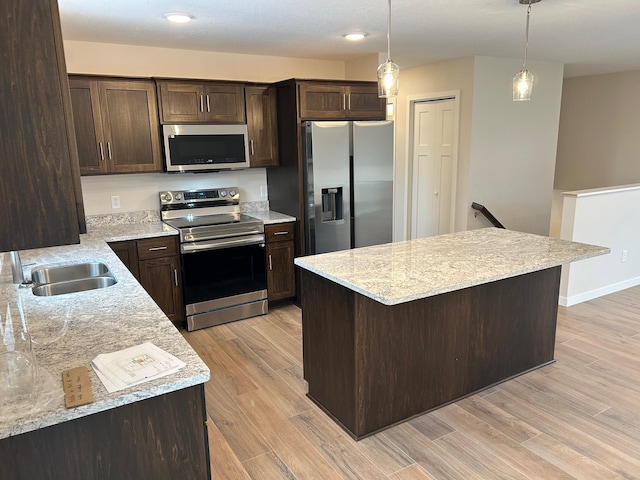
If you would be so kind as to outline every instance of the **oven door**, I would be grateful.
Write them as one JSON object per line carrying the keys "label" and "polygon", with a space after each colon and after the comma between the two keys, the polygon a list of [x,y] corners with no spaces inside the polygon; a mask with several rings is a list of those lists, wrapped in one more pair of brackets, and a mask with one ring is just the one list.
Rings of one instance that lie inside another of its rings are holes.
{"label": "oven door", "polygon": [[187,329],[190,331],[267,313],[266,273],[264,235],[253,235],[247,238],[217,240],[210,242],[196,242],[181,245],[182,259],[183,282],[187,319]]}

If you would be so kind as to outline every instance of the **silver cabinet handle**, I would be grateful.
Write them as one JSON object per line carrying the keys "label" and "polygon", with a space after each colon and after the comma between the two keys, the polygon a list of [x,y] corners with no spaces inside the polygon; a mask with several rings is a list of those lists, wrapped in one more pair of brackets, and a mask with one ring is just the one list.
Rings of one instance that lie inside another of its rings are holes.
{"label": "silver cabinet handle", "polygon": [[252,156],[255,155],[254,144],[254,140],[250,140],[250,153]]}
{"label": "silver cabinet handle", "polygon": [[169,247],[165,246],[161,246],[157,247],[152,247],[147,250],[149,251],[156,251],[165,250]]}
{"label": "silver cabinet handle", "polygon": [[176,287],[178,287],[178,278],[177,269],[174,269],[174,282]]}
{"label": "silver cabinet handle", "polygon": [[274,232],[273,234],[274,236],[279,235],[286,235],[290,232],[286,231],[277,231],[279,232]]}
{"label": "silver cabinet handle", "polygon": [[200,95],[200,111],[203,112],[204,112],[204,108],[203,101],[204,103],[203,96],[203,95]]}
{"label": "silver cabinet handle", "polygon": [[102,142],[99,142],[99,148],[100,156],[100,160],[103,161],[105,160],[104,156],[104,152]]}
{"label": "silver cabinet handle", "polygon": [[348,97],[348,110],[351,110],[351,95],[349,92]]}
{"label": "silver cabinet handle", "polygon": [[107,142],[107,145],[108,157],[110,161],[112,158],[112,154],[111,149],[110,142]]}
{"label": "silver cabinet handle", "polygon": [[346,94],[343,94],[343,110],[346,110]]}
{"label": "silver cabinet handle", "polygon": [[268,255],[269,265],[269,270],[271,271],[273,270],[272,263],[272,255],[270,254]]}
{"label": "silver cabinet handle", "polygon": [[208,112],[212,111],[210,109],[210,99],[208,93],[206,96],[207,112]]}

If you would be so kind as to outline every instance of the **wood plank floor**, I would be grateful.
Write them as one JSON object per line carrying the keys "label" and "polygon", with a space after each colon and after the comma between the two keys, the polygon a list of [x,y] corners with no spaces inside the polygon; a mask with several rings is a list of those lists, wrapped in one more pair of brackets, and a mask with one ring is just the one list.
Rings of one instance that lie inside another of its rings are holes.
{"label": "wood plank floor", "polygon": [[389,479],[396,480],[447,479],[640,479],[640,287],[636,287],[568,308],[559,307],[555,363],[392,428],[356,443],[305,397],[306,385],[302,377],[301,311],[292,304],[271,310],[268,315],[193,332],[182,333],[211,369],[211,380],[205,385],[213,479],[323,479]]}

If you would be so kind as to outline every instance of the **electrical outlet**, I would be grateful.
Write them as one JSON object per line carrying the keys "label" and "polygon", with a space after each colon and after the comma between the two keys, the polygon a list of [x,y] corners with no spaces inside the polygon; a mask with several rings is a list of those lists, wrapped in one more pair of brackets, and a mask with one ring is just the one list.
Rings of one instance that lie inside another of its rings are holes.
{"label": "electrical outlet", "polygon": [[112,209],[119,209],[121,206],[120,201],[120,197],[117,195],[112,195],[111,198],[111,205]]}
{"label": "electrical outlet", "polygon": [[264,186],[260,186],[260,193],[261,197],[268,197],[268,190],[266,185],[262,185]]}
{"label": "electrical outlet", "polygon": [[626,250],[622,250],[621,261],[622,262],[626,262],[627,260],[627,250],[625,249]]}

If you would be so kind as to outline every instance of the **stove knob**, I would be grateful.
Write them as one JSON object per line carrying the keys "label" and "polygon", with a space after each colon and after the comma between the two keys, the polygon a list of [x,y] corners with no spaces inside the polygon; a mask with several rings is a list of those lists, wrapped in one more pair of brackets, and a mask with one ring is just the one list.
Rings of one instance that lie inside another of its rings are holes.
{"label": "stove knob", "polygon": [[165,202],[169,202],[172,200],[172,196],[170,193],[166,193],[161,195],[161,200]]}
{"label": "stove knob", "polygon": [[225,190],[220,190],[219,193],[220,197],[226,197],[227,193]]}
{"label": "stove knob", "polygon": [[234,190],[230,190],[229,193],[230,196],[235,197],[235,196],[237,192]]}
{"label": "stove knob", "polygon": [[175,195],[175,199],[178,200],[182,200],[182,194],[180,193],[176,193]]}

